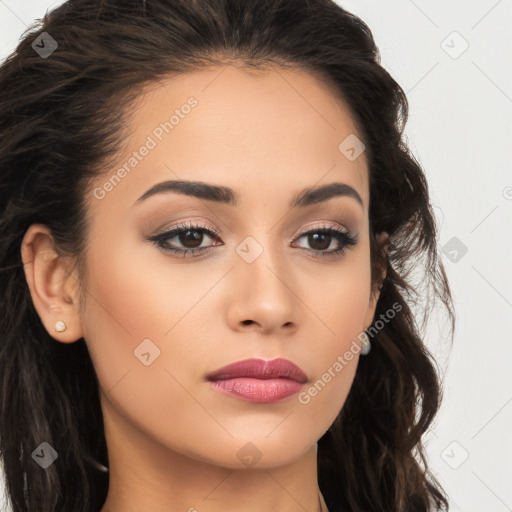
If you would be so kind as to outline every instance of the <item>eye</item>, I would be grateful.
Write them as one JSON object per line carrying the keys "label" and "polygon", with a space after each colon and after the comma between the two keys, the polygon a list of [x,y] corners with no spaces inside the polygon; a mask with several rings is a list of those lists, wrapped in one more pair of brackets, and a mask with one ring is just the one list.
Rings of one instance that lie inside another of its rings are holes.
{"label": "eye", "polygon": [[[155,235],[146,239],[164,251],[182,257],[196,257],[212,250],[215,245],[223,245],[216,230],[207,226],[191,222],[175,226],[169,230]],[[340,227],[329,225],[322,225],[304,232],[296,237],[293,242],[304,238],[311,248],[303,247],[299,243],[299,247],[304,249],[316,257],[332,257],[341,256],[347,248],[356,245],[358,241],[357,236]],[[208,244],[208,239],[214,239],[221,243]]]}
{"label": "eye", "polygon": [[[170,252],[179,256],[185,257],[190,254],[193,256],[198,256],[212,249],[212,245],[206,245],[202,244],[209,238],[214,238],[220,241],[217,231],[205,225],[190,222],[178,225],[169,230],[151,237],[147,239],[154,243],[160,248],[166,252]],[[171,243],[174,238],[176,240]]]}
{"label": "eye", "polygon": [[299,234],[294,240],[299,240],[306,237],[306,242],[312,249],[305,247],[306,250],[316,257],[326,257],[339,256],[343,254],[347,248],[356,245],[358,240],[357,236],[353,234],[349,231],[339,227],[330,225],[323,225]]}

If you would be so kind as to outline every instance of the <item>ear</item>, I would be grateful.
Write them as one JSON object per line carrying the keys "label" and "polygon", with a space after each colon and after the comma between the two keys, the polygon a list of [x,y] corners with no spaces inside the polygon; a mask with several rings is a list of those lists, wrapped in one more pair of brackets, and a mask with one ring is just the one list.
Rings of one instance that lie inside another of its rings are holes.
{"label": "ear", "polygon": [[[39,224],[33,224],[28,229],[24,236],[21,246],[21,254],[26,278],[34,306],[45,328],[54,339],[64,343],[70,343],[82,338],[83,334],[79,313],[78,290],[78,281],[74,273],[70,273],[71,261],[69,257],[59,256],[55,248],[54,240],[50,230],[46,226]],[[58,321],[65,323],[65,329],[60,331],[55,328]]]}
{"label": "ear", "polygon": [[[386,277],[386,267],[378,269],[381,275],[372,285],[372,289],[370,290],[369,305],[365,321],[365,328],[368,328],[372,324],[381,290],[382,284]],[[390,241],[389,235],[385,232],[381,232],[376,236],[377,246],[377,252],[385,255],[384,261],[387,261],[387,252]]]}

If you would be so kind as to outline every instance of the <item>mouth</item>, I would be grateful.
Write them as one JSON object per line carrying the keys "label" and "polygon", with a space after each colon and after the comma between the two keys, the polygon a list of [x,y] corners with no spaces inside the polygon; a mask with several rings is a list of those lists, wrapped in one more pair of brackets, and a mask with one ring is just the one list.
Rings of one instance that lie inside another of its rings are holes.
{"label": "mouth", "polygon": [[222,393],[247,401],[266,403],[281,401],[299,392],[308,381],[308,377],[303,370],[290,361],[280,358],[268,361],[254,358],[236,362],[209,373],[206,378],[210,383],[211,388]]}

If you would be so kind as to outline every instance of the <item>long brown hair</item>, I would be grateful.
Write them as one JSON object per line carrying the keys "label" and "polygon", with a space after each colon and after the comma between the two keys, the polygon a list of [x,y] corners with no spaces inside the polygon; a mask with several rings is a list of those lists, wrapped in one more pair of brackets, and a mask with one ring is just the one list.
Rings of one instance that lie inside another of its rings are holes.
{"label": "long brown hair", "polygon": [[[108,491],[108,475],[95,468],[94,460],[109,466],[96,375],[83,338],[72,344],[57,343],[45,330],[33,306],[24,275],[20,252],[22,237],[31,223],[42,223],[50,227],[60,251],[83,259],[88,245],[85,200],[90,178],[99,175],[119,150],[130,105],[145,85],[169,75],[232,62],[245,68],[271,65],[300,67],[325,81],[348,105],[365,142],[370,173],[370,230],[373,279],[383,267],[387,271],[374,321],[399,303],[401,312],[374,333],[371,353],[360,359],[353,385],[339,416],[318,443],[319,485],[329,507],[345,507],[352,512],[421,512],[449,508],[446,495],[428,468],[421,440],[439,409],[441,393],[439,372],[423,341],[413,307],[420,306],[427,316],[436,299],[444,305],[453,326],[453,308],[450,291],[436,243],[436,226],[424,173],[405,143],[403,133],[409,107],[403,90],[380,64],[379,53],[368,25],[330,0],[69,0],[29,28],[14,51],[0,68],[0,359],[0,451],[4,466],[6,487],[14,512],[98,511]],[[58,462],[42,471],[30,455],[44,441],[58,451]],[[387,256],[377,249],[376,235],[384,231],[391,236]],[[45,43],[32,44],[44,31],[58,44],[57,48],[45,34]]]}

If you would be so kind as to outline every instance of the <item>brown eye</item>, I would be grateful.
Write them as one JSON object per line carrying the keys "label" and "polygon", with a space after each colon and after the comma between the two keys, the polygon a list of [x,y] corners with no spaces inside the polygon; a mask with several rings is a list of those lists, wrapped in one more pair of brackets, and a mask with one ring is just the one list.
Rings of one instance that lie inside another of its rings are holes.
{"label": "brown eye", "polygon": [[332,236],[324,233],[316,233],[308,235],[308,242],[311,248],[315,250],[319,250],[321,251],[329,249],[333,238]]}
{"label": "brown eye", "polygon": [[357,236],[352,234],[347,230],[333,226],[323,226],[301,233],[295,240],[305,239],[308,247],[300,246],[315,256],[335,256],[343,254],[346,248],[356,245],[358,240]]}
{"label": "brown eye", "polygon": [[188,231],[183,231],[178,235],[176,236],[181,244],[187,248],[196,248],[200,246],[203,240],[204,235],[197,230],[186,230]]}
{"label": "brown eye", "polygon": [[163,250],[181,256],[185,256],[189,254],[194,255],[199,255],[211,249],[216,245],[223,245],[221,244],[208,244],[208,239],[215,239],[220,240],[216,231],[205,226],[195,225],[189,222],[188,224],[176,226],[171,229],[148,238],[148,240],[154,243],[158,247]]}

